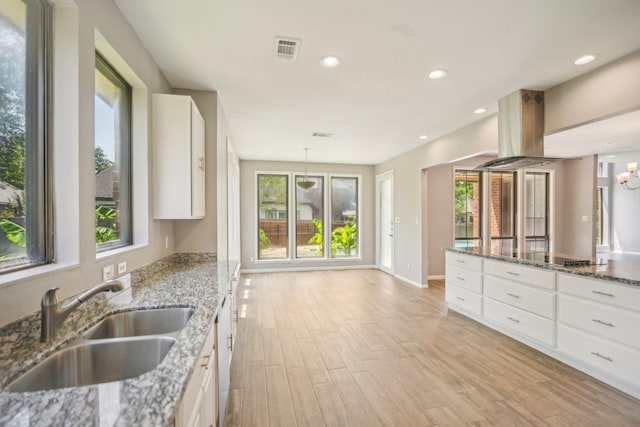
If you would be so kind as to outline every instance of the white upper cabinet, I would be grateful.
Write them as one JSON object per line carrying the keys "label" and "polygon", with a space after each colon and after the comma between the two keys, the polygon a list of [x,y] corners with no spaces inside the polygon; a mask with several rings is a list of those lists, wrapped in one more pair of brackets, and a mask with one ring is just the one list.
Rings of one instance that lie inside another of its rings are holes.
{"label": "white upper cabinet", "polygon": [[191,97],[182,95],[154,94],[152,110],[153,130],[153,169],[154,219],[196,219],[203,218],[205,214],[205,141],[204,120]]}

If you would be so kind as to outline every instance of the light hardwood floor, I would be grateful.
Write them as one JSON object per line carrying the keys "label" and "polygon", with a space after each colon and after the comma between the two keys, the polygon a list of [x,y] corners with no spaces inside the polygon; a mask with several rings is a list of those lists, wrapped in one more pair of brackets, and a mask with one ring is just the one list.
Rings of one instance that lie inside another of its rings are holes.
{"label": "light hardwood floor", "polygon": [[231,371],[231,388],[224,426],[462,426],[640,426],[640,402],[530,348],[447,309],[444,300],[444,286],[442,281],[427,289],[417,289],[375,269],[294,273],[243,274],[238,292],[240,320]]}

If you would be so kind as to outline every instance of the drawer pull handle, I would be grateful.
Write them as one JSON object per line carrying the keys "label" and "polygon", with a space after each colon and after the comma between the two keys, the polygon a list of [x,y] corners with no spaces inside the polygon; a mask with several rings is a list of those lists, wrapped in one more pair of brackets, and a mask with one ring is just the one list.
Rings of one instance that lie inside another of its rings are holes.
{"label": "drawer pull handle", "polygon": [[516,272],[508,271],[506,273],[513,276],[519,276],[520,274]]}
{"label": "drawer pull handle", "polygon": [[614,324],[597,319],[592,319],[593,322],[601,324],[606,326],[613,327],[614,327]]}
{"label": "drawer pull handle", "polygon": [[613,362],[613,359],[609,357],[603,355],[597,352],[591,352],[591,354],[597,357],[601,358],[610,362]]}
{"label": "drawer pull handle", "polygon": [[516,323],[520,323],[521,322],[517,319],[511,317],[507,317],[507,319],[511,321]]}
{"label": "drawer pull handle", "polygon": [[511,293],[507,293],[508,296],[519,299],[520,297],[521,296]]}
{"label": "drawer pull handle", "polygon": [[600,292],[602,291],[593,290],[592,293],[604,296],[610,297],[614,297],[615,295],[610,293]]}
{"label": "drawer pull handle", "polygon": [[455,298],[461,301],[465,301],[465,299],[461,297],[457,297]]}
{"label": "drawer pull handle", "polygon": [[456,260],[456,262],[464,264],[467,262],[463,260],[458,260],[460,259]]}
{"label": "drawer pull handle", "polygon": [[457,276],[456,275],[456,279],[460,280],[461,281],[465,281],[465,278]]}

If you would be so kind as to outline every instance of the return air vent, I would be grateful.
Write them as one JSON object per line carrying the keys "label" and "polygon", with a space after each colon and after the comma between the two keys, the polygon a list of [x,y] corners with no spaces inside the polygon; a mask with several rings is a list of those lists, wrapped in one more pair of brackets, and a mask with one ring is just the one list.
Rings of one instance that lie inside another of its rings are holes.
{"label": "return air vent", "polygon": [[313,132],[312,135],[313,137],[328,138],[332,137],[333,135],[333,133],[323,132]]}
{"label": "return air vent", "polygon": [[275,53],[276,57],[283,59],[292,60],[296,60],[300,48],[301,40],[297,39],[280,37],[275,37]]}

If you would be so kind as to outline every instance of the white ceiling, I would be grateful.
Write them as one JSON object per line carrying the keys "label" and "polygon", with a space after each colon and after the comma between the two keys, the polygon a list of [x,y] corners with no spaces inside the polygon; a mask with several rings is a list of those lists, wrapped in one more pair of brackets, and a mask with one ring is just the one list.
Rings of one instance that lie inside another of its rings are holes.
{"label": "white ceiling", "polygon": [[[235,147],[242,159],[302,161],[305,147],[309,147],[309,162],[377,164],[426,142],[417,138],[424,133],[432,140],[479,119],[472,111],[480,106],[489,109],[485,115],[495,112],[498,99],[520,88],[545,90],[640,48],[640,0],[395,0],[180,0],[115,0],[173,87],[218,91],[229,122]],[[294,37],[303,40],[297,61],[278,60],[273,54],[274,36]],[[320,57],[331,54],[341,57],[343,65],[334,69],[321,68]],[[599,54],[597,61],[580,67],[573,64],[574,59],[588,53]],[[426,76],[434,68],[445,68],[449,74],[442,80],[430,80]],[[335,133],[331,140],[311,137],[314,131]]]}

